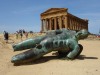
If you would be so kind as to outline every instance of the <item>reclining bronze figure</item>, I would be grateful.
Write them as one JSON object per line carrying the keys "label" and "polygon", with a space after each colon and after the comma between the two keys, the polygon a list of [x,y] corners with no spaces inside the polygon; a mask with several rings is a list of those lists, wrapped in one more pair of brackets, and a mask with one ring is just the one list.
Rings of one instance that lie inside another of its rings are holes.
{"label": "reclining bronze figure", "polygon": [[28,60],[32,60],[33,61],[43,56],[44,55],[53,51],[58,51],[58,55],[61,57],[64,57],[70,59],[74,59],[78,56],[79,56],[82,51],[83,47],[82,45],[78,44],[78,41],[81,39],[83,39],[87,37],[88,35],[88,31],[84,29],[79,31],[79,32],[76,33],[75,31],[65,29],[62,29],[58,30],[52,30],[47,32],[46,35],[41,36],[29,39],[26,40],[17,44],[13,45],[13,47],[14,51],[18,51],[27,49],[31,49],[23,53],[21,53],[12,57],[11,61],[12,63],[16,63],[27,62]]}

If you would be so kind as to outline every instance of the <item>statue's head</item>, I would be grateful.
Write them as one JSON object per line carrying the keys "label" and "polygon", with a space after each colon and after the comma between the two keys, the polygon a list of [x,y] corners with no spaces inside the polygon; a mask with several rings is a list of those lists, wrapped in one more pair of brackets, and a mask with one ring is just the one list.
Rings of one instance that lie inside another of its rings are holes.
{"label": "statue's head", "polygon": [[79,31],[79,33],[78,31],[76,35],[79,40],[82,39],[87,38],[89,33],[86,29],[83,29]]}

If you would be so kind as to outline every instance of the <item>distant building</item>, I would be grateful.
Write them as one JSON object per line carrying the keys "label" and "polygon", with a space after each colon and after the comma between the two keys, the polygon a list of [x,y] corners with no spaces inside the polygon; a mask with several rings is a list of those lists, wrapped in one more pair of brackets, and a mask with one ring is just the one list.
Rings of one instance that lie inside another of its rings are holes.
{"label": "distant building", "polygon": [[42,13],[41,13],[40,17],[41,15],[41,23],[42,23],[41,27],[41,31],[44,32],[49,30],[53,30],[65,28],[68,29],[78,31],[82,29],[87,29],[88,31],[88,20],[86,19],[82,19],[73,15],[69,13],[68,14],[68,9],[66,8],[51,8],[49,9]]}

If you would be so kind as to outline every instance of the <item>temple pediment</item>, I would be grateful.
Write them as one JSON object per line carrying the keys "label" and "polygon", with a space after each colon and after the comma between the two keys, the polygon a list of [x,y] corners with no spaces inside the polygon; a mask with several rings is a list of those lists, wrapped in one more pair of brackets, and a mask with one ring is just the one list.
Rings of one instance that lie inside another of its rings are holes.
{"label": "temple pediment", "polygon": [[65,10],[66,12],[67,10],[67,8],[51,8],[47,10],[40,15],[48,13],[52,13]]}

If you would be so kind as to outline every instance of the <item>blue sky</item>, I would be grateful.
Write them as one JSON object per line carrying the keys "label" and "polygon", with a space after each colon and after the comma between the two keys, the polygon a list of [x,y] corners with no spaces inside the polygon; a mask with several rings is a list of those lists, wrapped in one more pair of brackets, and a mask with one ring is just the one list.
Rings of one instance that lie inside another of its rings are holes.
{"label": "blue sky", "polygon": [[92,33],[98,34],[99,33],[100,25],[100,0],[0,0],[0,32],[3,32],[5,30],[9,32],[14,32],[20,29],[24,29],[28,31],[33,30],[31,31],[38,32],[41,30],[41,27],[40,14],[50,8],[68,8],[68,12],[72,14],[81,18],[85,18],[89,20],[89,31]]}

